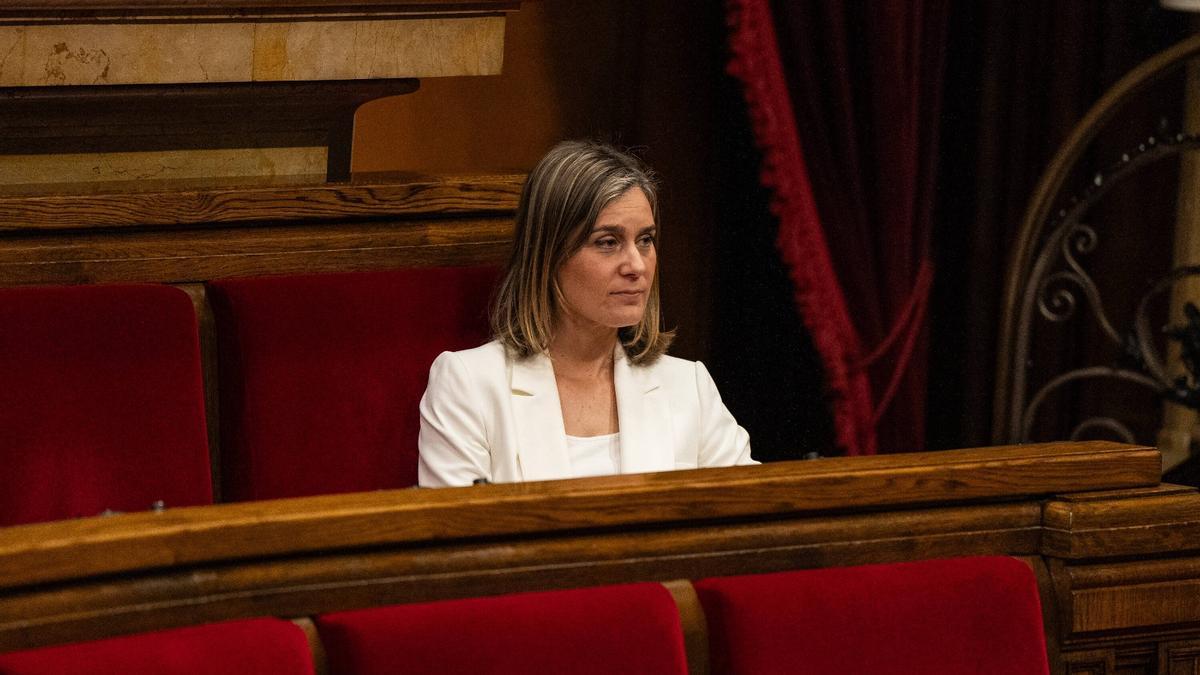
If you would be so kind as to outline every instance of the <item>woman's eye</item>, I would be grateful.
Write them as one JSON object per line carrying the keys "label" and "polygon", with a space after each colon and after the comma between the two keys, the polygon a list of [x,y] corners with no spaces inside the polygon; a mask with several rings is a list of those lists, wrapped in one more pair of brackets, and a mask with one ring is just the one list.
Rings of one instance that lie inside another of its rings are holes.
{"label": "woman's eye", "polygon": [[608,250],[615,249],[618,245],[617,239],[609,238],[604,238],[596,241],[595,244],[598,247],[604,250]]}
{"label": "woman's eye", "polygon": [[648,248],[654,245],[655,241],[654,235],[648,235],[644,235],[638,239],[638,245],[644,248]]}

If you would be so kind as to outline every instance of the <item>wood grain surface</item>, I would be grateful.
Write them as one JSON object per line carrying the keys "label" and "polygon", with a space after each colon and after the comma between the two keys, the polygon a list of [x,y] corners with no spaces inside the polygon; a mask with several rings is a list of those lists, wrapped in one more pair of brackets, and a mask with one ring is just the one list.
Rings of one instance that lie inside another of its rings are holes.
{"label": "wood grain surface", "polygon": [[1174,553],[1200,549],[1200,494],[1193,488],[1167,485],[1153,490],[1134,491],[1124,495],[1107,493],[1102,500],[1087,494],[1081,498],[1056,500],[1046,504],[1043,548],[1046,554],[1069,559]]}
{"label": "wood grain surface", "polygon": [[508,255],[513,216],[523,179],[521,174],[432,175],[364,175],[347,184],[277,179],[246,180],[240,187],[219,186],[206,181],[58,186],[53,194],[26,187],[0,193],[0,276],[0,285],[62,284],[128,282],[196,283],[231,276],[370,270],[432,265],[455,266],[501,263]]}
{"label": "wood grain surface", "polygon": [[[1072,652],[1082,649],[1092,656],[1115,662],[1124,659],[1132,665],[1119,672],[1165,672],[1155,665],[1167,666],[1167,657],[1152,649],[1136,660],[1129,651],[1131,643],[1193,634],[1200,623],[1200,606],[1195,599],[1200,593],[1200,495],[1194,488],[1164,484],[1152,488],[1062,495],[1044,504],[1042,551],[1049,561],[1063,644]],[[1090,672],[1080,666],[1067,672]],[[1095,661],[1088,668],[1098,668]]]}
{"label": "wood grain surface", "polygon": [[[1014,555],[1030,563],[1039,578],[1054,672],[1092,672],[1119,663],[1123,672],[1155,672],[1184,663],[1200,633],[1200,614],[1193,599],[1200,590],[1200,553],[1166,535],[1147,537],[1138,528],[1190,523],[1192,490],[1158,484],[1158,453],[1152,449],[1108,443],[1065,443],[785,463],[757,466],[440,490],[417,489],[187,508],[0,529],[0,651],[244,617],[271,615],[291,618],[360,607],[639,581],[672,582],[676,598],[689,596],[678,580],[805,568],[977,555]],[[693,662],[699,657],[701,618],[685,607]],[[1045,536],[1051,531],[1098,537],[1084,547]]]}
{"label": "wood grain surface", "polygon": [[85,576],[135,571],[173,565],[380,545],[414,545],[502,536],[532,535],[754,517],[836,512],[901,505],[911,507],[992,499],[1016,500],[1072,490],[1146,486],[1157,481],[1158,455],[1153,449],[1102,442],[1049,444],[902,455],[787,462],[768,465],[432,490],[415,489],[218,505],[20,526],[0,530],[0,587],[7,588]]}
{"label": "wood grain surface", "polygon": [[337,223],[326,226],[277,227],[173,232],[139,232],[121,236],[94,234],[49,238],[34,236],[6,238],[0,245],[0,285],[61,284],[116,282],[153,282],[176,283],[200,282],[222,277],[390,269],[431,265],[456,266],[499,263],[507,257],[512,225],[508,218],[352,223]]}
{"label": "wood grain surface", "polygon": [[240,179],[237,187],[207,186],[203,180],[168,183],[83,184],[27,187],[0,191],[0,232],[18,233],[105,228],[143,228],[168,225],[218,226],[232,224],[333,221],[371,218],[503,214],[514,212],[525,175],[516,174],[427,176],[414,174],[370,174],[357,176],[348,184],[331,184],[314,177],[297,184],[288,179]]}
{"label": "wood grain surface", "polygon": [[[162,561],[164,568],[137,573],[72,579],[0,592],[0,649],[81,639],[85,635],[97,637],[267,613],[294,616],[395,603],[490,595],[499,593],[773,571],[838,564],[863,564],[959,555],[1028,554],[1037,549],[1037,505],[1025,503],[921,510],[903,514],[885,513],[764,523],[697,523],[684,527],[648,527],[546,536],[497,536],[487,540],[411,546],[380,546],[314,551],[306,555],[266,556],[228,562]],[[208,538],[225,538],[218,530]],[[158,546],[146,540],[139,547]]]}
{"label": "wood grain surface", "polygon": [[490,595],[499,593],[771,571],[840,564],[870,563],[944,556],[1028,552],[1036,547],[1036,511],[1010,505],[965,509],[963,513],[952,509],[935,509],[911,517],[926,533],[902,538],[887,523],[890,514],[877,514],[843,524],[845,529],[805,528],[803,522],[754,527],[742,524],[659,531],[602,532],[541,539],[504,539],[495,542],[450,544],[409,549],[367,549],[209,565],[183,565],[157,572],[109,577],[4,592],[0,597],[0,649],[26,644],[25,640],[70,641],[97,629],[108,635],[267,613],[290,616],[387,604]]}

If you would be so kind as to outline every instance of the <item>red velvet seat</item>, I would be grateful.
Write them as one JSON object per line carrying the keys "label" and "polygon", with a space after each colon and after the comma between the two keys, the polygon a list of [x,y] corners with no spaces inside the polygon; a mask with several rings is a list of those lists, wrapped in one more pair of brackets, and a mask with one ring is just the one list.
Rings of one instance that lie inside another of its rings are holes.
{"label": "red velvet seat", "polygon": [[106,509],[126,511],[144,510],[160,499],[169,507],[211,503],[212,494],[196,321],[192,303],[184,291],[168,286],[142,285],[87,286],[1,289],[0,299],[0,524],[7,525],[94,515]]}
{"label": "red velvet seat", "polygon": [[223,500],[249,500],[415,486],[419,406],[433,359],[442,351],[476,346],[487,340],[487,303],[497,276],[493,268],[428,268],[397,271],[232,279],[210,282],[209,287],[217,325],[220,363]]}
{"label": "red velvet seat", "polygon": [[687,667],[678,611],[670,593],[659,584],[637,584],[576,590],[535,593],[380,608],[324,615],[315,620],[330,663],[330,675],[380,675],[398,673],[410,675],[563,673],[575,675],[684,675]]}
{"label": "red velvet seat", "polygon": [[0,673],[11,675],[223,675],[238,673],[261,675],[313,675],[314,669],[310,648],[302,630],[290,622],[277,619],[254,619],[205,625],[5,654],[0,654]]}
{"label": "red velvet seat", "polygon": [[1025,675],[1049,673],[1036,582],[1030,567],[1011,557],[955,559],[707,579],[695,583],[708,623],[714,675],[736,674],[759,675],[871,673],[875,675],[902,674],[954,674]]}

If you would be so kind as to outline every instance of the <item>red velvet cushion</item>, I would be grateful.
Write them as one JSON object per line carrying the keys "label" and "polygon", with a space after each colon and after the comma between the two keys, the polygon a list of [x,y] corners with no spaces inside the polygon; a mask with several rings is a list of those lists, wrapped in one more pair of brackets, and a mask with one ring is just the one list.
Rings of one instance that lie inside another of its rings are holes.
{"label": "red velvet cushion", "polygon": [[731,674],[761,675],[870,673],[874,675],[903,674],[955,674],[1024,675],[1049,673],[1036,582],[1030,567],[1011,557],[986,557],[827,569],[701,580],[695,584],[708,621],[714,675]]}
{"label": "red velvet cushion", "polygon": [[7,675],[69,675],[73,674],[136,675],[224,675],[236,673],[271,675],[310,675],[314,672],[310,649],[303,631],[290,622],[277,619],[252,619],[184,628],[6,654],[0,654],[0,673]]}
{"label": "red velvet cushion", "polygon": [[687,673],[679,614],[670,593],[659,584],[638,584],[577,590],[525,594],[388,607],[318,616],[316,623],[329,660],[330,675],[443,675],[454,673],[497,675],[533,673],[570,673],[574,675],[666,675]]}
{"label": "red velvet cushion", "polygon": [[398,271],[218,280],[208,284],[217,323],[220,362],[223,499],[246,500],[405,487],[416,484],[418,406],[432,361],[442,351],[474,347],[487,340],[487,304],[497,275],[493,268],[424,268]]}
{"label": "red velvet cushion", "polygon": [[97,514],[107,508],[125,511],[144,510],[160,499],[169,507],[210,503],[212,494],[196,321],[192,303],[183,291],[169,286],[111,285],[0,289],[0,524],[8,525]]}

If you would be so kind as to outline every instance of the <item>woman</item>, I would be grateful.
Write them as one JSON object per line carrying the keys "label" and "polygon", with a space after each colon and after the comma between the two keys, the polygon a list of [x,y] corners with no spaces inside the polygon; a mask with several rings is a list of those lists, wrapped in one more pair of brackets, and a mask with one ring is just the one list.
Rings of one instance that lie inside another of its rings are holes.
{"label": "woman", "polygon": [[674,335],[661,330],[657,275],[657,195],[655,182],[637,160],[608,146],[571,140],[557,145],[535,166],[524,187],[518,208],[514,247],[492,317],[494,341],[472,350],[442,353],[433,364],[421,408],[419,479],[421,486],[459,486],[479,481],[514,482],[752,463],[748,437],[723,404],[704,365],[663,355]]}

